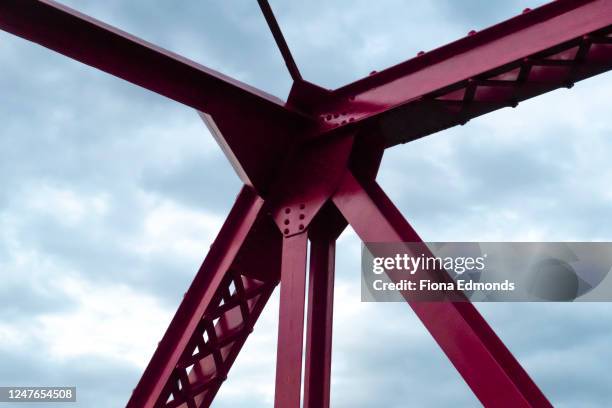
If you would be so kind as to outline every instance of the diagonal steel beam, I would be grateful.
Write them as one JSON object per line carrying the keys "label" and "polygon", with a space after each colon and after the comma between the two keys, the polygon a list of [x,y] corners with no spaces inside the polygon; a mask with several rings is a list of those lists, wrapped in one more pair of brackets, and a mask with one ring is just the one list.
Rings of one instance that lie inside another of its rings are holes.
{"label": "diagonal steel beam", "polygon": [[283,35],[281,29],[267,0],[258,0],[259,5],[271,31],[283,58],[291,76],[294,81],[302,81],[302,76],[294,59]]}
{"label": "diagonal steel beam", "polygon": [[128,408],[152,408],[156,407],[177,408],[209,406],[244,343],[251,332],[258,317],[279,280],[280,234],[262,209],[263,202],[250,187],[244,187],[204,262],[185,296],[127,405]]}
{"label": "diagonal steel beam", "polygon": [[347,126],[356,126],[365,121],[376,121],[384,131],[388,146],[412,140],[467,121],[473,117],[507,106],[514,106],[521,101],[612,69],[612,45],[609,40],[612,29],[612,0],[558,0],[533,10],[529,10],[518,16],[427,53],[421,53],[414,58],[337,89],[318,109],[322,131],[330,131]]}
{"label": "diagonal steel beam", "polygon": [[[406,300],[435,340],[484,406],[489,407],[517,408],[522,407],[543,408],[552,406],[537,386],[470,302],[421,302]],[[334,203],[361,239],[365,242],[423,242],[374,180],[363,184],[356,179],[351,173],[347,173],[340,187],[332,199]]]}
{"label": "diagonal steel beam", "polygon": [[277,169],[277,165],[297,138],[295,128],[306,125],[308,121],[304,116],[286,106],[283,101],[204,66],[177,55],[50,0],[1,0],[0,5],[0,29],[41,45],[81,62],[194,108],[210,115],[221,132],[223,140],[235,162],[245,183],[254,187],[261,193],[266,191],[271,176]]}
{"label": "diagonal steel beam", "polygon": [[249,105],[259,103],[282,114],[291,115],[286,109],[283,102],[274,97],[215,71],[122,31],[52,0],[3,0],[0,4],[0,28],[6,31],[111,74],[204,112],[216,111],[223,104]]}

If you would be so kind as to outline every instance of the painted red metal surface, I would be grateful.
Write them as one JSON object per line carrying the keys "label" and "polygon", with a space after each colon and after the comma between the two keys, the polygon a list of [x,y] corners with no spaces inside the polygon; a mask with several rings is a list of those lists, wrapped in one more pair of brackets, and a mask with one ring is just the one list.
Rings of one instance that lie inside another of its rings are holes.
{"label": "painted red metal surface", "polygon": [[[374,181],[384,148],[463,123],[476,116],[498,109],[612,69],[612,0],[560,0],[522,14],[507,21],[330,92],[303,80],[266,0],[258,0],[295,83],[286,103],[212,70],[136,38],[50,0],[4,0],[0,2],[0,28],[198,110],[245,185],[238,199],[129,401],[128,407],[196,408],[209,407],[274,288],[281,282],[280,314],[275,407],[299,408],[302,402],[300,391],[304,385],[304,408],[328,408],[330,387],[335,240],[349,222],[362,239],[372,241],[421,241],[418,236]],[[492,407],[549,407],[550,403],[471,304],[447,302],[409,304],[482,403]],[[305,372],[302,376],[304,311],[307,310]],[[310,271],[306,271],[307,241],[311,240]]]}
{"label": "painted red metal surface", "polygon": [[[312,228],[310,235],[311,244],[310,249],[310,266],[308,292],[308,304],[306,346],[306,358],[304,380],[304,408],[329,408],[330,404],[331,364],[332,342],[335,256],[335,243],[337,236],[330,229],[328,225]],[[321,221],[327,225],[328,217],[323,217]]]}
{"label": "painted red metal surface", "polygon": [[245,184],[252,185],[262,194],[267,190],[269,182],[277,171],[284,155],[300,134],[298,130],[307,125],[309,119],[285,106],[283,101],[204,66],[156,46],[50,0],[1,0],[0,5],[0,29],[34,42],[74,59],[206,113],[214,119],[214,126],[223,131],[223,139],[217,139],[222,145]]}
{"label": "painted red metal surface", "polygon": [[270,6],[267,0],[258,0],[258,3],[266,20],[286,64],[288,70],[291,76],[294,81],[302,81],[303,79],[298,67],[292,55],[276,19]]}
{"label": "painted red metal surface", "polygon": [[575,82],[610,69],[612,53],[609,46],[611,29],[612,0],[559,0],[424,54],[335,90],[329,100],[321,104],[318,111],[323,131],[345,126],[357,126],[360,121],[370,119],[379,122],[386,130],[385,135],[389,146],[414,139],[465,122],[474,117],[503,107],[514,106],[523,100],[560,87],[572,86]]}
{"label": "painted red metal surface", "polygon": [[300,407],[301,395],[302,362],[305,302],[307,251],[307,236],[304,232],[284,238],[283,244],[282,259],[279,322],[277,352],[275,408]]}
{"label": "painted red metal surface", "polygon": [[[467,302],[410,302],[409,304],[484,406],[516,408],[521,407],[552,407],[550,403],[471,303]],[[362,240],[368,242],[423,242],[420,238],[376,183],[372,180],[362,184],[348,172],[343,182],[333,197],[334,203]]]}
{"label": "painted red metal surface", "polygon": [[[277,283],[279,271],[275,261],[279,254],[278,234],[269,220],[262,212],[263,200],[249,187],[244,187],[192,284],[187,292],[129,402],[127,407],[164,407],[202,406],[202,401],[210,402],[223,381],[240,348],[250,333],[258,316]],[[266,274],[251,269],[266,268]]]}

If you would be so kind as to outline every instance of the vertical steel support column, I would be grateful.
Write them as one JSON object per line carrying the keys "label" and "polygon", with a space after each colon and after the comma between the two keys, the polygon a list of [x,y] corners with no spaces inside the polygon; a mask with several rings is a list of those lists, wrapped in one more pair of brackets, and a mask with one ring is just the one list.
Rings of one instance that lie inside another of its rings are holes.
{"label": "vertical steel support column", "polygon": [[323,233],[311,235],[309,286],[305,373],[304,386],[304,408],[328,408],[330,399],[331,355],[332,351],[332,330],[333,308],[335,249],[336,237]]}
{"label": "vertical steel support column", "polygon": [[279,321],[277,355],[275,401],[275,408],[300,408],[301,402],[301,386],[305,295],[307,252],[307,234],[304,232],[299,234],[284,238],[282,253]]}
{"label": "vertical steel support column", "polygon": [[[486,407],[520,408],[535,407],[540,408],[553,407],[548,400],[476,309],[470,302],[418,302],[407,300],[409,304],[427,329],[481,402]],[[334,203],[359,236],[365,242],[421,242],[420,238],[375,181],[371,180],[361,184],[352,174],[348,173],[333,198]]]}

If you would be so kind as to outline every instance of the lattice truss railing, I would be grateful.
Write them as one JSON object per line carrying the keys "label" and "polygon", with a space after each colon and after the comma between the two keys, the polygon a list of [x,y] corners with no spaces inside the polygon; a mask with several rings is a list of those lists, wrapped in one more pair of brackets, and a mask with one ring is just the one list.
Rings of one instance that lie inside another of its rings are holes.
{"label": "lattice truss railing", "polygon": [[[473,118],[506,107],[516,107],[520,102],[559,88],[571,88],[577,82],[609,70],[612,57],[612,25],[527,56],[448,84],[432,91],[412,96],[411,92],[402,92],[403,87],[409,87],[415,84],[398,83],[394,90],[387,83],[397,82],[398,76],[394,71],[396,66],[349,85],[336,91],[336,97],[331,102],[323,104],[318,112],[324,131],[331,132],[345,127],[358,126],[360,122],[374,122],[379,125],[388,147],[414,140],[457,125],[463,125]],[[373,104],[371,99],[380,98],[378,94],[372,96],[373,88],[388,86],[390,93],[395,92],[399,95],[405,93],[409,95],[403,102],[386,106]],[[420,62],[431,57],[427,53],[420,53],[417,58],[406,62],[406,70],[414,70],[416,78],[427,69],[427,62]],[[431,63],[433,67],[448,56],[437,57]],[[423,74],[423,82],[430,78],[427,74]],[[389,78],[378,81],[377,76]]]}
{"label": "lattice truss railing", "polygon": [[167,386],[157,403],[157,407],[173,408],[184,406],[191,408],[199,407],[205,401],[211,399],[226,378],[229,370],[246,339],[253,330],[253,326],[276,284],[265,283],[241,274],[235,270],[229,270],[202,318],[170,378]]}
{"label": "lattice truss railing", "polygon": [[608,70],[609,60],[609,49],[607,45],[612,44],[612,27],[590,34],[541,53],[531,56],[450,86],[423,97],[423,103],[429,105],[438,105],[433,109],[443,109],[448,122],[441,121],[436,116],[436,123],[432,123],[431,133],[456,124],[463,125],[472,118],[505,107],[515,107],[522,101],[560,87],[570,88],[577,82],[592,75],[599,65],[602,72]]}

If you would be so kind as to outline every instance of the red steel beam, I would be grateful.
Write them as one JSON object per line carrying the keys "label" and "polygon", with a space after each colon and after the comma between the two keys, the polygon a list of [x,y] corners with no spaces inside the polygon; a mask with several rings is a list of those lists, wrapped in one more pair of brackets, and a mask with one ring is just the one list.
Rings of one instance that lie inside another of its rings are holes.
{"label": "red steel beam", "polygon": [[272,10],[267,0],[258,0],[258,3],[262,11],[279,49],[291,76],[294,81],[302,81],[302,76],[288,46]]}
{"label": "red steel beam", "polygon": [[131,35],[52,0],[3,0],[0,4],[0,28],[6,31],[111,74],[204,112],[214,111],[224,104],[231,104],[248,106],[259,103],[282,114],[291,115],[286,110],[282,101],[213,70]]}
{"label": "red steel beam", "polygon": [[308,309],[306,347],[306,356],[304,382],[304,408],[330,408],[330,393],[333,317],[334,279],[336,236],[328,233],[311,233],[309,285],[308,286]]}
{"label": "red steel beam", "polygon": [[471,118],[507,106],[514,106],[520,101],[563,86],[570,86],[577,81],[612,69],[612,48],[610,34],[612,27],[612,0],[558,0],[471,35],[335,90],[329,100],[317,108],[322,131],[327,131],[346,126],[357,126],[360,122],[379,120],[389,146],[414,139],[465,122]]}
{"label": "red steel beam", "polygon": [[265,192],[271,177],[290,145],[296,141],[296,126],[305,126],[305,118],[300,114],[287,108],[283,101],[204,66],[177,55],[50,0],[1,0],[0,5],[0,29],[41,45],[64,55],[211,115],[222,134],[225,142],[235,159],[233,164],[243,170],[243,182],[253,186],[260,192]]}
{"label": "red steel beam", "polygon": [[279,320],[277,354],[275,399],[274,408],[301,408],[301,387],[305,297],[307,253],[307,234],[304,232],[299,234],[284,238],[283,242],[281,275]]}
{"label": "red steel beam", "polygon": [[[263,202],[250,187],[244,187],[220,232],[183,300],[128,403],[127,408],[189,408],[209,405],[226,376],[244,342],[253,329],[256,320],[278,282],[278,267],[275,263],[279,254],[273,248],[280,249],[280,234],[262,211]],[[263,221],[272,226],[272,236]]]}
{"label": "red steel beam", "polygon": [[[484,406],[489,407],[518,408],[522,407],[543,408],[552,406],[539,389],[471,303],[467,302],[416,302],[406,299],[416,314]],[[334,203],[361,239],[365,242],[423,242],[420,238],[376,183],[372,181],[363,185],[353,177],[351,173],[347,173],[341,185],[333,198]]]}

